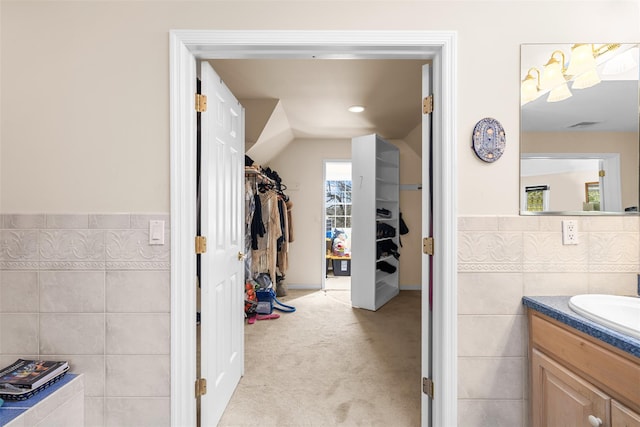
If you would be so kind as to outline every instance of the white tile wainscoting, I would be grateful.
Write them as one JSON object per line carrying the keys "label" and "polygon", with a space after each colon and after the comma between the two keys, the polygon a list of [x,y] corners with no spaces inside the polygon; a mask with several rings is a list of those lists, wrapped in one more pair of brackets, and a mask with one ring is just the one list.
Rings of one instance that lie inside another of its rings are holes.
{"label": "white tile wainscoting", "polygon": [[[466,216],[458,218],[458,302],[459,362],[458,367],[459,425],[467,427],[485,426],[500,427],[528,426],[528,359],[527,352],[528,336],[525,312],[520,299],[526,295],[569,295],[587,293],[637,294],[637,275],[640,271],[640,216],[605,217],[601,216],[567,217],[543,216]],[[578,221],[579,241],[578,246],[562,246],[561,219],[574,219]]]}
{"label": "white tile wainscoting", "polygon": [[[170,425],[170,256],[169,215],[115,214],[80,214],[60,215],[0,214],[0,363],[7,364],[19,357],[32,356],[69,359],[75,372],[85,373],[85,418],[88,426],[155,426]],[[620,294],[636,293],[637,274],[640,270],[640,217],[577,217],[580,243],[576,246],[562,246],[561,241],[561,217],[467,216],[459,218],[458,294],[459,326],[459,426],[527,426],[527,329],[521,299],[524,295],[552,295],[601,292]],[[165,219],[166,245],[148,246],[148,228],[150,219]]]}
{"label": "white tile wainscoting", "polygon": [[[87,426],[168,426],[170,421],[170,231],[169,214],[0,214],[0,364],[5,366],[19,357],[38,357],[69,360],[73,372],[85,374],[85,420]],[[149,245],[149,222],[153,219],[165,220],[165,246]]]}

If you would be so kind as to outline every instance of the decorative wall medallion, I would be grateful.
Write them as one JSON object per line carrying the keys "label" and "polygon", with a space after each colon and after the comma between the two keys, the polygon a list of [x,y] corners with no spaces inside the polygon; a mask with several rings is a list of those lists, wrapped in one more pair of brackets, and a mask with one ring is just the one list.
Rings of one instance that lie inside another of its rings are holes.
{"label": "decorative wall medallion", "polygon": [[477,156],[482,160],[486,162],[494,162],[500,158],[504,151],[506,143],[505,133],[501,124],[496,120],[492,118],[482,118],[475,126],[473,131],[472,144],[474,150]]}

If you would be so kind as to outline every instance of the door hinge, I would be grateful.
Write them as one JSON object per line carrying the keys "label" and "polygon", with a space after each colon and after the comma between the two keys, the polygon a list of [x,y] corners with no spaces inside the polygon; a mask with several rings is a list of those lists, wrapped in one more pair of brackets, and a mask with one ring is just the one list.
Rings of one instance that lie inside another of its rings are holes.
{"label": "door hinge", "polygon": [[195,243],[195,248],[196,254],[201,254],[206,253],[207,247],[207,242],[206,237],[202,236],[196,236]]}
{"label": "door hinge", "polygon": [[599,177],[605,177],[606,173],[605,174],[605,170],[599,170]]}
{"label": "door hinge", "polygon": [[196,112],[203,113],[201,112],[206,112],[207,108],[207,99],[206,95],[199,94],[195,94],[195,108]]}
{"label": "door hinge", "polygon": [[434,108],[433,99],[433,95],[429,95],[423,99],[423,114],[430,114],[432,113]]}
{"label": "door hinge", "polygon": [[423,393],[426,394],[432,399],[434,398],[434,381],[429,378],[423,377]]}
{"label": "door hinge", "polygon": [[204,378],[200,378],[196,380],[195,385],[195,392],[196,398],[198,398],[203,395],[207,394],[207,386],[206,379]]}
{"label": "door hinge", "polygon": [[432,237],[427,237],[423,238],[423,253],[426,254],[433,256],[434,254],[434,238]]}

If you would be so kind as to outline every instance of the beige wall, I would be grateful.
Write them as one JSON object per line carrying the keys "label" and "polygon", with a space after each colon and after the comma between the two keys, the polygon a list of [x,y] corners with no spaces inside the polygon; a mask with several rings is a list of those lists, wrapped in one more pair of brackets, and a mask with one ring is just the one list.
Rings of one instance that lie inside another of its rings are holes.
{"label": "beige wall", "polygon": [[529,186],[546,185],[550,186],[548,211],[563,212],[583,211],[583,202],[586,202],[585,195],[585,183],[590,182],[598,182],[598,173],[595,171],[584,171],[567,173],[530,176],[521,178],[523,192],[525,187]]}
{"label": "beige wall", "polygon": [[[461,214],[516,214],[518,210],[518,183],[519,44],[581,40],[639,41],[638,2],[600,1],[581,3],[580,19],[575,19],[575,2],[425,2],[380,1],[367,4],[360,2],[175,1],[62,2],[52,1],[2,1],[2,206],[8,212],[124,212],[169,211],[168,90],[168,30],[174,28],[210,29],[449,30],[458,31],[458,115],[459,209]],[[470,151],[470,133],[475,123],[484,116],[500,119],[507,133],[507,151],[497,163],[481,163]]]}
{"label": "beige wall", "polygon": [[621,190],[622,202],[622,207],[638,206],[640,190],[638,177],[640,165],[640,147],[639,136],[637,132],[531,132],[522,134],[522,153],[620,153]]}
{"label": "beige wall", "polygon": [[[266,165],[277,171],[288,188],[286,192],[293,204],[295,241],[290,248],[289,270],[286,275],[288,284],[309,287],[320,287],[324,268],[324,232],[323,217],[324,205],[323,160],[351,159],[351,140],[311,140],[305,139],[295,141]],[[411,232],[402,237],[403,246],[400,250],[400,288],[416,287],[420,285],[420,257],[421,209],[419,191],[411,194],[401,191],[400,209]],[[400,184],[415,184],[420,182],[421,169],[420,160],[406,143],[399,140],[391,141],[400,149]]]}

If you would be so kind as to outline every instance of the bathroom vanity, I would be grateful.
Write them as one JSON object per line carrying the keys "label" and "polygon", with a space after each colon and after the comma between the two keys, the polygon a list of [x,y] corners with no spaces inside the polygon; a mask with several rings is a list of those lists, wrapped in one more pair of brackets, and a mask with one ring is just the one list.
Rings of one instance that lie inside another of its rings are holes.
{"label": "bathroom vanity", "polygon": [[528,309],[529,340],[531,427],[542,427],[600,426],[607,427],[640,427],[640,340],[612,330],[574,313],[569,307],[569,297],[523,297],[523,303]]}

